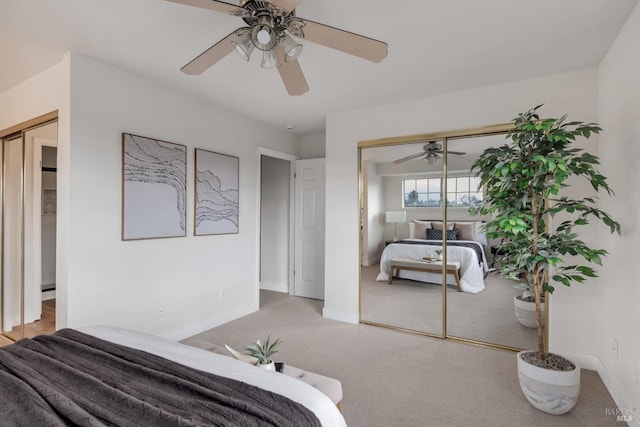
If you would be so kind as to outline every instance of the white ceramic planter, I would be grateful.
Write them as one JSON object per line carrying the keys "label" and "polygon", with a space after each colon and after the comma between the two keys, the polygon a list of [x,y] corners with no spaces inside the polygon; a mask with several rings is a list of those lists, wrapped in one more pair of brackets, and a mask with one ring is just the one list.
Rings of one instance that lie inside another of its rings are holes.
{"label": "white ceramic planter", "polygon": [[[535,302],[529,302],[523,301],[515,296],[514,298],[514,308],[516,317],[521,324],[526,327],[533,328],[537,328],[536,313]],[[542,303],[542,326],[546,325],[545,324],[544,311],[544,303]]]}
{"label": "white ceramic planter", "polygon": [[257,366],[261,367],[261,368],[269,370],[274,371],[276,370],[275,365],[276,364],[272,361],[271,361],[267,364],[258,363]]}
{"label": "white ceramic planter", "polygon": [[575,405],[578,399],[580,388],[580,368],[576,366],[575,370],[569,371],[558,371],[547,369],[532,365],[523,360],[521,355],[530,351],[525,351],[517,354],[517,363],[519,380],[522,391],[529,402],[535,407],[540,410],[550,414],[559,415],[569,412]]}

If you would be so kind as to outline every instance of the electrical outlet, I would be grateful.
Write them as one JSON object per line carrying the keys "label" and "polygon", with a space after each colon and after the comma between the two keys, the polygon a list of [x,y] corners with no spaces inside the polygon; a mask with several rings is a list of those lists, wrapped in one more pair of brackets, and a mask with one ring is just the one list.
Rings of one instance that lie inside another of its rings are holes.
{"label": "electrical outlet", "polygon": [[228,296],[228,289],[226,288],[222,288],[220,291],[220,298],[224,298]]}
{"label": "electrical outlet", "polygon": [[158,312],[157,310],[158,317],[163,317],[165,313],[165,308],[164,304],[160,304],[158,307]]}
{"label": "electrical outlet", "polygon": [[611,351],[616,360],[618,360],[618,340],[616,339],[612,339],[611,344]]}

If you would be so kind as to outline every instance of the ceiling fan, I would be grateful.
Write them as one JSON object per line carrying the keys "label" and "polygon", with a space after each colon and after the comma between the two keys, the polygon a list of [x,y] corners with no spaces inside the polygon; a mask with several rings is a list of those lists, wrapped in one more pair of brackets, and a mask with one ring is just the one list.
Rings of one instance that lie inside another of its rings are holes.
{"label": "ceiling fan", "polygon": [[[442,145],[436,141],[428,141],[423,147],[423,151],[403,158],[398,159],[393,162],[395,164],[399,164],[412,159],[419,157],[424,157],[423,159],[427,164],[431,165],[435,164],[441,157],[437,154],[442,154]],[[461,152],[448,150],[446,155],[450,155],[459,156],[464,155],[467,153]]]}
{"label": "ceiling fan", "polygon": [[263,52],[261,66],[265,68],[277,68],[289,95],[302,95],[309,90],[308,86],[297,59],[304,46],[290,36],[307,40],[374,62],[379,62],[387,56],[387,44],[380,41],[295,16],[295,9],[302,0],[240,0],[239,6],[216,0],[166,0],[173,2],[211,10],[242,18],[247,26],[239,28],[212,46],[180,69],[186,74],[195,75],[200,74],[222,59],[235,49],[248,62],[254,47]]}

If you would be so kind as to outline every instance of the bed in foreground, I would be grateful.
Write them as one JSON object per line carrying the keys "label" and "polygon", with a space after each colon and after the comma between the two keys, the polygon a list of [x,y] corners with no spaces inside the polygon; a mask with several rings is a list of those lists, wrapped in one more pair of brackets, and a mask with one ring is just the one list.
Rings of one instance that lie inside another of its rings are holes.
{"label": "bed in foreground", "polygon": [[259,368],[237,360],[150,335],[113,327],[92,327],[79,330],[64,329],[51,336],[41,336],[0,348],[0,418],[11,425],[121,425],[186,426],[195,425],[250,426],[346,426],[342,415],[328,397],[312,387],[291,377]]}

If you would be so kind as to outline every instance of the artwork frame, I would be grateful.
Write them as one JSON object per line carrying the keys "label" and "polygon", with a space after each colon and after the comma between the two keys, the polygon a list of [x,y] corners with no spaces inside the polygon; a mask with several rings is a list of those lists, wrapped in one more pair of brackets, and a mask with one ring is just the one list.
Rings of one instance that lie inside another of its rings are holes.
{"label": "artwork frame", "polygon": [[239,158],[235,156],[224,154],[203,149],[196,148],[194,155],[195,162],[194,171],[194,236],[229,234],[239,234]]}
{"label": "artwork frame", "polygon": [[129,133],[122,133],[122,224],[121,237],[122,241],[181,237],[186,237],[187,146]]}

